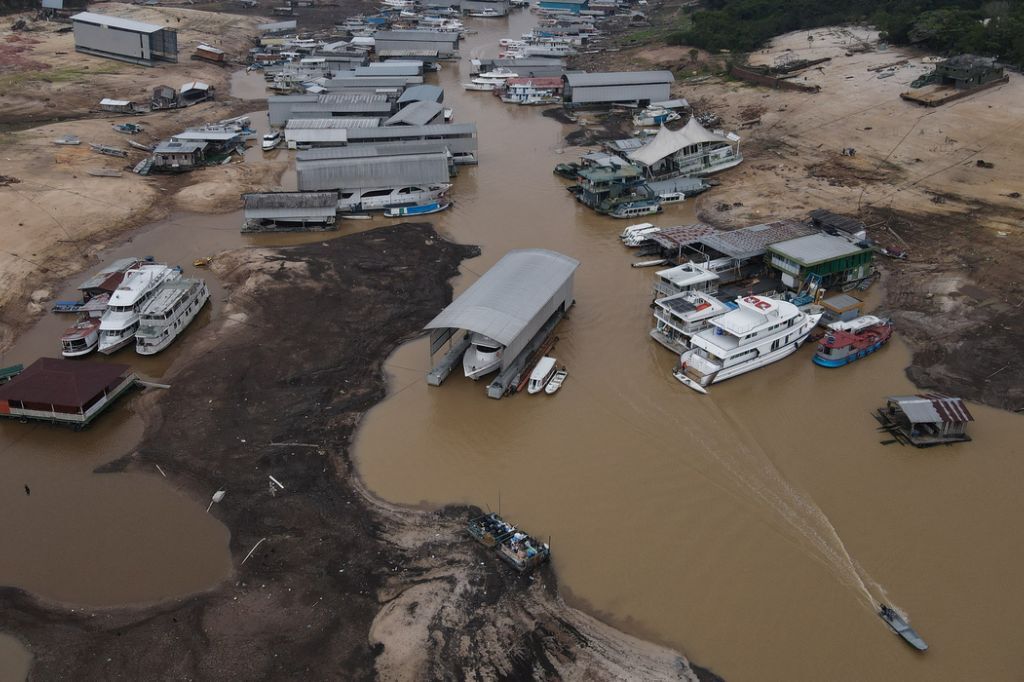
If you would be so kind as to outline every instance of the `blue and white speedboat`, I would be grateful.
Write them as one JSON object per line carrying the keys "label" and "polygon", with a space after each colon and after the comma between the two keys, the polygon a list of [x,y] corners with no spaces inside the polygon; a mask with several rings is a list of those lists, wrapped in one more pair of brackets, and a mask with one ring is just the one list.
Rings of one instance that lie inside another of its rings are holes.
{"label": "blue and white speedboat", "polygon": [[394,207],[386,209],[383,214],[387,217],[397,217],[420,216],[439,212],[448,208],[452,202],[444,201],[434,201],[427,203],[418,205]]}

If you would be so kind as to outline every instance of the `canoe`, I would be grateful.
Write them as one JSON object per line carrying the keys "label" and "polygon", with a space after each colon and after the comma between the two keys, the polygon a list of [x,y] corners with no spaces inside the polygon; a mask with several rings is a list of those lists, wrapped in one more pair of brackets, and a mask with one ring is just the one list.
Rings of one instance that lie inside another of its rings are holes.
{"label": "canoe", "polygon": [[450,206],[450,202],[431,202],[422,205],[395,207],[389,208],[384,211],[385,217],[401,217],[425,215],[439,212],[445,210]]}

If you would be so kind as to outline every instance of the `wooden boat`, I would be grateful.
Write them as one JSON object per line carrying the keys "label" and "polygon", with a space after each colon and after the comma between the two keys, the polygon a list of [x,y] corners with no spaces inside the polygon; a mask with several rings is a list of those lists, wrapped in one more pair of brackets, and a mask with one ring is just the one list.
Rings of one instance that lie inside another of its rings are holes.
{"label": "wooden boat", "polygon": [[105,169],[87,169],[86,171],[88,175],[96,177],[120,177],[122,176],[121,172],[115,170]]}
{"label": "wooden boat", "polygon": [[551,395],[557,392],[561,387],[567,377],[568,373],[564,367],[556,372],[545,387],[545,393]]}
{"label": "wooden boat", "polygon": [[72,135],[65,135],[52,141],[54,145],[80,145],[81,141],[79,137]]}
{"label": "wooden boat", "polygon": [[146,145],[130,139],[126,142],[133,148],[148,152],[152,152],[154,148],[150,145]]}
{"label": "wooden boat", "polygon": [[892,326],[890,321],[869,315],[845,322],[831,323],[817,348],[812,360],[815,364],[825,367],[839,367],[860,359],[878,350],[892,337]]}
{"label": "wooden boat", "polygon": [[128,155],[127,151],[106,145],[91,143],[90,148],[94,151],[106,155],[124,158]]}
{"label": "wooden boat", "polygon": [[139,133],[143,130],[142,126],[132,123],[123,123],[121,124],[113,124],[112,127],[119,132],[132,135]]}
{"label": "wooden boat", "polygon": [[437,201],[418,205],[387,208],[384,212],[385,217],[402,217],[426,215],[436,213],[445,210],[450,206],[450,202],[444,201]]}
{"label": "wooden boat", "polygon": [[483,546],[496,551],[500,558],[521,574],[528,572],[550,559],[550,546],[540,541],[505,521],[498,514],[490,513],[469,520],[466,531]]}
{"label": "wooden boat", "polygon": [[64,330],[61,339],[62,356],[69,358],[87,355],[97,348],[99,339],[99,329],[101,322],[100,317],[87,317],[78,321],[70,327]]}
{"label": "wooden boat", "polygon": [[923,652],[928,650],[928,645],[910,626],[904,618],[895,610],[884,604],[880,604],[880,608],[878,614],[890,627],[893,631],[901,637],[911,646],[917,650]]}

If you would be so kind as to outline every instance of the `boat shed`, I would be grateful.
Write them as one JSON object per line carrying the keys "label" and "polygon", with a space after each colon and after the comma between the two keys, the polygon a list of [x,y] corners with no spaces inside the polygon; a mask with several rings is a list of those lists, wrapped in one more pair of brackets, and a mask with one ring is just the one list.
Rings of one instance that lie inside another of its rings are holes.
{"label": "boat shed", "polygon": [[900,442],[904,442],[920,447],[924,447],[955,442],[963,442],[971,440],[965,431],[966,424],[974,420],[963,399],[935,393],[906,396],[896,396],[887,398],[886,406],[878,410],[876,416],[883,428],[893,434]]}
{"label": "boat shed", "polygon": [[766,263],[780,272],[783,284],[791,288],[799,287],[808,276],[819,277],[823,287],[827,288],[860,281],[873,275],[873,250],[863,242],[857,242],[841,236],[820,232],[771,244],[767,246]]}
{"label": "boat shed", "polygon": [[445,154],[448,159],[449,167],[449,175],[455,175],[456,169],[453,156],[444,140],[414,140],[416,141],[352,144],[345,146],[325,147],[300,151],[296,154],[296,161],[311,161],[333,159],[351,159],[430,154]]}
{"label": "boat shed", "polygon": [[729,231],[720,231],[700,237],[698,241],[706,249],[710,249],[718,254],[742,261],[762,256],[766,253],[768,246],[775,243],[816,233],[815,228],[801,221],[792,219],[784,219],[778,221],[750,226]]}
{"label": "boat shed", "polygon": [[338,194],[334,191],[327,192],[276,192],[243,194],[244,220],[241,232],[271,232],[325,230],[335,229],[338,204]]}
{"label": "boat shed", "polygon": [[268,97],[269,122],[271,126],[282,127],[292,118],[320,119],[324,118],[345,117],[368,118],[390,116],[393,112],[393,105],[386,94],[342,94],[313,94],[274,96]]}
{"label": "boat shed", "polygon": [[0,416],[24,420],[29,419],[70,424],[79,428],[85,426],[135,383],[136,376],[129,365],[109,363],[83,362],[64,359],[40,358],[12,380],[0,387]]}
{"label": "boat shed", "polygon": [[439,58],[451,58],[457,54],[458,48],[459,32],[454,32],[419,30],[393,30],[389,31],[379,31],[374,36],[374,50],[437,50]]}
{"label": "boat shed", "polygon": [[478,333],[500,343],[504,348],[498,377],[488,386],[488,396],[500,399],[512,385],[514,378],[524,369],[528,356],[544,342],[574,302],[574,274],[580,262],[563,254],[543,249],[523,249],[510,251],[424,327],[430,331],[430,353],[432,358],[450,341],[454,341],[442,359],[427,375],[428,384],[440,385],[460,360],[469,344],[469,334]]}
{"label": "boat shed", "polygon": [[474,75],[481,72],[487,72],[503,67],[516,73],[521,77],[543,77],[552,76],[560,78],[565,72],[565,65],[562,59],[555,57],[519,57],[515,58],[471,59],[471,71]]}
{"label": "boat shed", "polygon": [[675,80],[671,71],[656,71],[585,73],[570,73],[564,75],[563,100],[567,107],[586,107],[609,106],[613,104],[635,104],[643,107],[654,101],[669,100],[671,86]]}
{"label": "boat shed", "polygon": [[[394,60],[386,62],[376,62],[354,68],[351,75],[357,78],[378,77],[398,77],[423,76],[423,61]],[[338,75],[344,76],[343,72]]]}
{"label": "boat shed", "polygon": [[89,12],[81,12],[71,17],[76,52],[147,66],[152,66],[161,61],[177,63],[177,32],[172,28]]}
{"label": "boat shed", "polygon": [[385,126],[367,129],[361,128],[348,130],[348,140],[350,144],[363,143],[402,142],[433,140],[443,141],[457,164],[475,164],[478,143],[476,123],[452,123],[421,126]]}
{"label": "boat shed", "polygon": [[345,191],[393,188],[411,185],[434,185],[448,183],[450,179],[448,157],[445,153],[404,155],[370,158],[350,158],[295,161],[299,191],[341,190]]}
{"label": "boat shed", "polygon": [[327,91],[342,94],[348,94],[348,91],[354,89],[360,92],[364,92],[368,89],[373,90],[379,94],[385,94],[385,91],[393,91],[399,93],[409,86],[423,84],[423,76],[372,76],[356,77],[351,75],[351,71],[341,72],[324,82],[323,86]]}
{"label": "boat shed", "polygon": [[179,95],[180,101],[184,104],[189,105],[212,99],[214,96],[214,88],[210,85],[204,82],[198,81],[192,81],[182,85],[179,91]]}
{"label": "boat shed", "polygon": [[385,126],[401,125],[416,126],[423,126],[443,122],[444,107],[440,103],[425,101],[418,101],[406,106],[384,122]]}
{"label": "boat shed", "polygon": [[108,98],[103,98],[100,102],[100,109],[104,111],[119,113],[136,113],[136,108],[134,102],[127,100],[120,100]]}
{"label": "boat shed", "polygon": [[415,102],[426,102],[443,103],[444,97],[444,89],[438,86],[429,84],[421,84],[408,87],[399,97],[397,101],[400,108]]}

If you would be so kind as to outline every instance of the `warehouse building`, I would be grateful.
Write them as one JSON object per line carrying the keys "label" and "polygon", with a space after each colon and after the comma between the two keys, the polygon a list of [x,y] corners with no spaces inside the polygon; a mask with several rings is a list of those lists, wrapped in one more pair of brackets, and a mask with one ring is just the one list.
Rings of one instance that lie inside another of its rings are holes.
{"label": "warehouse building", "polygon": [[475,164],[478,143],[476,125],[472,123],[453,123],[418,126],[384,126],[372,129],[349,129],[348,134],[348,144],[366,143],[405,142],[434,140],[444,141],[456,164]]}
{"label": "warehouse building", "polygon": [[438,123],[443,123],[444,113],[443,105],[433,102],[420,101],[412,103],[406,106],[384,122],[385,126],[403,125],[410,126],[423,126]]}
{"label": "warehouse building", "polygon": [[423,84],[423,76],[386,76],[358,77],[352,76],[350,72],[343,72],[323,82],[323,88],[328,92],[340,94],[347,94],[351,91],[366,92],[381,94],[394,93],[397,97],[406,87]]}
{"label": "warehouse building", "polygon": [[299,151],[296,157],[297,161],[311,161],[333,159],[349,159],[432,154],[443,154],[447,157],[450,177],[456,174],[456,168],[453,157],[445,141],[441,140],[427,140],[425,141],[416,141],[352,144],[345,146],[324,147]]}
{"label": "warehouse building", "polygon": [[296,167],[299,191],[342,190],[347,193],[358,191],[380,191],[411,186],[424,186],[448,184],[450,178],[447,156],[443,153],[415,155],[411,154],[381,157],[353,158],[336,158],[297,160]]}
{"label": "warehouse building", "polygon": [[484,339],[500,347],[501,358],[497,376],[488,387],[488,396],[500,399],[512,384],[514,377],[523,371],[528,357],[544,342],[574,302],[573,283],[579,261],[559,253],[543,249],[523,249],[510,251],[431,321],[425,328],[430,331],[430,353],[432,358],[448,344],[448,348],[440,362],[431,369],[427,376],[429,385],[440,385],[460,362],[471,344],[471,339]]}
{"label": "warehouse building", "polygon": [[258,232],[318,231],[336,229],[336,217],[338,206],[338,192],[271,192],[269,193],[248,193],[242,195],[244,211],[243,233]]}
{"label": "warehouse building", "polygon": [[289,95],[268,97],[269,122],[271,126],[282,127],[292,118],[318,119],[341,117],[369,118],[379,118],[390,117],[396,108],[387,94],[344,93],[342,94],[321,94]]}
{"label": "warehouse building", "polygon": [[175,30],[161,26],[88,12],[81,12],[71,17],[76,51],[87,54],[153,67],[159,61],[177,62],[177,34]]}
{"label": "warehouse building", "polygon": [[443,103],[444,97],[444,90],[439,86],[427,84],[421,84],[408,87],[397,100],[397,104],[401,108],[411,103],[423,101],[428,102]]}
{"label": "warehouse building", "polygon": [[670,90],[675,78],[670,71],[641,71],[636,72],[572,73],[563,75],[563,100],[566,107],[600,107],[615,104],[630,104],[638,106],[645,106],[653,102],[670,100]]}
{"label": "warehouse building", "polygon": [[300,119],[296,118],[288,121],[284,132],[287,148],[295,149],[301,146],[310,148],[339,146],[347,144],[348,138],[347,131],[354,128],[371,128],[380,126],[381,118],[341,118],[319,119]]}

